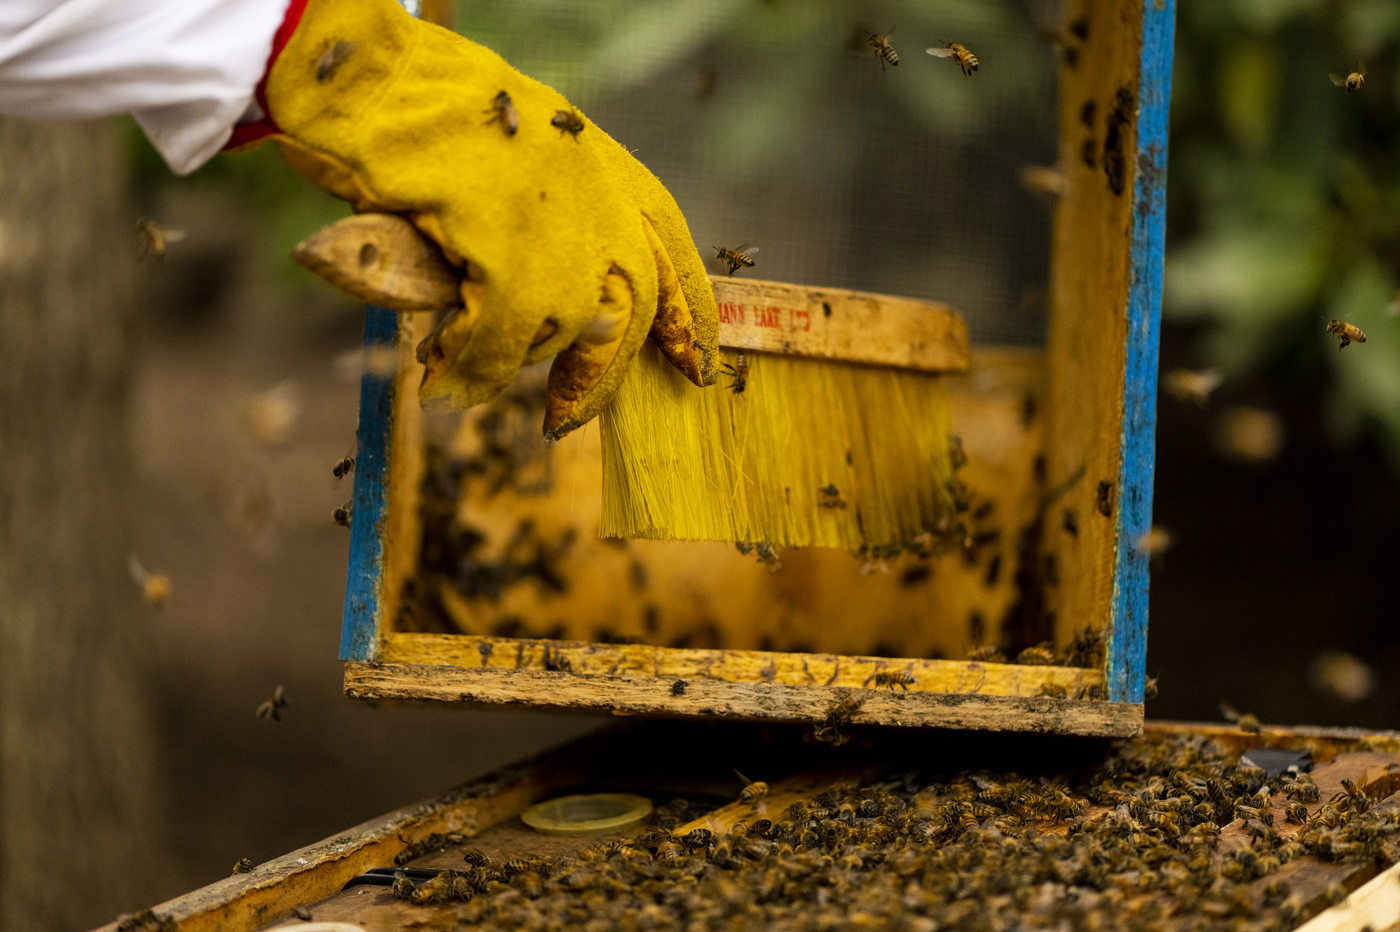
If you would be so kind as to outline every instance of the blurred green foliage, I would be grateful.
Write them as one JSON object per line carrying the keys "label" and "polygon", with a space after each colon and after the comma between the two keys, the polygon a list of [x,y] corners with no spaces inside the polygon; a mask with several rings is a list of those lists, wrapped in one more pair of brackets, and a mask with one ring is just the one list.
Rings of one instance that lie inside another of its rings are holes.
{"label": "blurred green foliage", "polygon": [[[1400,4],[1391,0],[1186,0],[1179,5],[1168,195],[1168,247],[1164,307],[1165,320],[1202,323],[1198,363],[1216,367],[1238,384],[1267,371],[1297,381],[1327,366],[1332,387],[1329,424],[1337,439],[1349,439],[1365,428],[1377,426],[1400,467],[1400,319],[1393,304],[1400,277]],[[1324,332],[1324,317],[1345,320],[1365,330],[1369,342],[1338,352],[1336,339]],[[1365,86],[1353,94],[1331,83],[1329,73],[1344,77],[1365,62]]]}

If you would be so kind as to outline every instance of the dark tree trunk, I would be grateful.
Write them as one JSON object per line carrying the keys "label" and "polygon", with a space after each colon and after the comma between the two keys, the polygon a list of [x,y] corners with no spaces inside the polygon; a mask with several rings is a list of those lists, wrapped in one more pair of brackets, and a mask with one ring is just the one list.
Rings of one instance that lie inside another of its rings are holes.
{"label": "dark tree trunk", "polygon": [[133,521],[128,426],[134,219],[124,207],[118,127],[113,123],[39,124],[0,118],[0,930],[74,932],[146,904],[160,847],[153,778],[155,738],[149,696],[146,615],[126,570]]}

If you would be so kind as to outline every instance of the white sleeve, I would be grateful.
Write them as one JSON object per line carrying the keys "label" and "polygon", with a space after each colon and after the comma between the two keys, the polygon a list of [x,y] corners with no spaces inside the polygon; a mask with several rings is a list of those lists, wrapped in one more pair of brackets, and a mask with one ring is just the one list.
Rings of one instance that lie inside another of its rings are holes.
{"label": "white sleeve", "polygon": [[254,91],[265,70],[274,35],[285,14],[289,0],[0,0],[0,113],[32,119],[80,119],[131,113],[176,174],[193,172],[222,148],[235,126],[254,104]]}

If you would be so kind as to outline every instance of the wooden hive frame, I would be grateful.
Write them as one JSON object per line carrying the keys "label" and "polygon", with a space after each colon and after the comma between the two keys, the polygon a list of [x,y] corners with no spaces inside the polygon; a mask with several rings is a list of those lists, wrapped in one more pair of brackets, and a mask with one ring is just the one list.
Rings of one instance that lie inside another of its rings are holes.
{"label": "wooden hive frame", "polygon": [[[1174,0],[1071,0],[1060,74],[1059,163],[1066,185],[1054,217],[1047,346],[1043,352],[973,347],[973,373],[952,384],[953,422],[1017,417],[1024,397],[1014,387],[1033,383],[1045,405],[1036,431],[1012,452],[1020,479],[987,472],[979,477],[1019,501],[1023,519],[1052,522],[1064,510],[1078,515],[1075,534],[1046,534],[1042,553],[1058,567],[1059,586],[1043,595],[1060,643],[1086,624],[1108,632],[1103,670],[815,653],[683,648],[395,631],[401,587],[417,570],[417,493],[423,467],[413,348],[429,322],[372,306],[367,308],[365,346],[369,360],[397,353],[399,366],[367,365],[362,385],[352,538],[341,651],[347,695],[371,699],[412,699],[812,722],[829,721],[837,704],[857,698],[852,723],[1128,736],[1142,728],[1148,604],[1148,558],[1135,543],[1150,529]],[[888,669],[910,674],[910,689],[870,690],[873,673]],[[1037,472],[1038,494],[1026,483]]]}

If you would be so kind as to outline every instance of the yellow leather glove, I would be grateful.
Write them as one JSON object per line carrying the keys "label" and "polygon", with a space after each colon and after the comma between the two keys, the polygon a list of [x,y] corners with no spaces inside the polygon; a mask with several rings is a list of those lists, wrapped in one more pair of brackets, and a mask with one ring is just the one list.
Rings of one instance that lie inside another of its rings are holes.
{"label": "yellow leather glove", "polygon": [[463,308],[442,323],[419,351],[428,369],[419,392],[423,402],[462,408],[487,401],[507,386],[522,366],[553,356],[544,434],[553,440],[596,416],[612,396],[648,333],[677,367],[699,387],[715,382],[718,320],[713,294],[683,216],[658,179],[552,89],[521,74],[490,50],[406,14],[394,0],[309,0],[297,28],[267,74],[266,98],[283,156],[295,170],[332,194],[348,200],[357,212],[381,211],[402,214],[467,272],[462,287]]}

